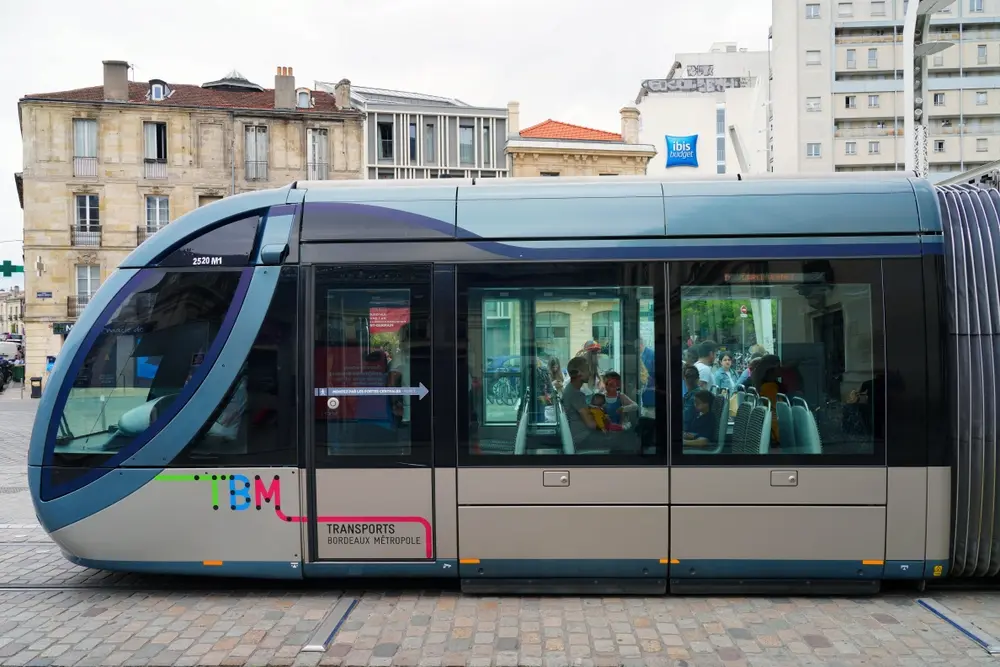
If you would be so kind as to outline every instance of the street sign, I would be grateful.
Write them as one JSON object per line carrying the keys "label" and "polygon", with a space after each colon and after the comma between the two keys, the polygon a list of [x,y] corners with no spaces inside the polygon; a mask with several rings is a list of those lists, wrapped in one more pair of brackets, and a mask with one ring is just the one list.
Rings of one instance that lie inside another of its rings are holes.
{"label": "street sign", "polygon": [[14,265],[8,260],[4,260],[0,265],[0,276],[7,277],[11,277],[15,273],[23,273],[24,269],[23,265]]}
{"label": "street sign", "polygon": [[741,318],[747,318],[748,316],[748,311],[746,306],[742,305],[740,308]]}

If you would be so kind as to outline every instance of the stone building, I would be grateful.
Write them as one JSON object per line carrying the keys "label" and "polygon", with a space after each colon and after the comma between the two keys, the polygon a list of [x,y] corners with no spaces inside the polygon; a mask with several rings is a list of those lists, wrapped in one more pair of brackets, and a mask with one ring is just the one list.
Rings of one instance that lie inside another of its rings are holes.
{"label": "stone building", "polygon": [[24,291],[17,286],[4,290],[0,290],[0,333],[6,333],[23,334]]}
{"label": "stone building", "polygon": [[147,82],[129,81],[129,65],[122,61],[105,61],[103,85],[73,90],[27,95],[18,102],[23,146],[23,172],[15,176],[24,214],[25,300],[24,318],[28,375],[41,375],[47,355],[57,355],[68,330],[106,277],[142,241],[180,215],[231,194],[282,186],[297,179],[360,179],[364,165],[363,114],[350,106],[350,81],[343,79],[333,93],[296,86],[292,68],[278,67],[273,89],[266,89],[233,72],[224,78],[199,85],[178,84],[157,78]]}
{"label": "stone building", "polygon": [[594,176],[645,175],[648,163],[657,153],[655,146],[639,143],[640,114],[636,107],[621,108],[621,133],[615,133],[559,122],[551,119],[519,131],[519,103],[511,102],[508,106],[508,135],[506,149],[511,165],[511,177],[564,176]]}

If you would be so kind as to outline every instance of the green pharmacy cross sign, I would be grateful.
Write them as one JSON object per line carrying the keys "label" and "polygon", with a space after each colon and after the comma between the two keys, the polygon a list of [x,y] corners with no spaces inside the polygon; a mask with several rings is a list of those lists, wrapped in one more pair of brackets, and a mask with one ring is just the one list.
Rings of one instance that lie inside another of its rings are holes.
{"label": "green pharmacy cross sign", "polygon": [[15,273],[24,273],[24,267],[20,265],[14,265],[8,260],[4,260],[0,265],[0,276],[5,277],[11,277]]}

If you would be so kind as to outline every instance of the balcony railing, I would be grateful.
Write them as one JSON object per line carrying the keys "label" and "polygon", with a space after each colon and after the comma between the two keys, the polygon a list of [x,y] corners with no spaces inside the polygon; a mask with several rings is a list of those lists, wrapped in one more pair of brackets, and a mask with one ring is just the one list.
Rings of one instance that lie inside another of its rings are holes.
{"label": "balcony railing", "polygon": [[74,177],[97,177],[97,157],[78,157],[74,157]]}
{"label": "balcony railing", "polygon": [[268,178],[268,161],[255,161],[247,160],[245,163],[245,177],[247,181],[266,181]]}
{"label": "balcony railing", "polygon": [[91,295],[70,295],[67,299],[67,315],[71,318],[78,318],[81,314],[91,299]]}
{"label": "balcony railing", "polygon": [[325,162],[308,163],[308,180],[324,180],[328,179],[329,173],[329,164]]}
{"label": "balcony railing", "polygon": [[74,246],[84,246],[97,247],[101,246],[101,227],[98,225],[79,225],[71,227],[71,244]]}
{"label": "balcony railing", "polygon": [[167,165],[165,160],[155,159],[145,159],[145,179],[167,179]]}
{"label": "balcony railing", "polygon": [[152,225],[148,224],[141,224],[136,227],[136,246],[140,245],[149,238],[159,231],[163,226]]}

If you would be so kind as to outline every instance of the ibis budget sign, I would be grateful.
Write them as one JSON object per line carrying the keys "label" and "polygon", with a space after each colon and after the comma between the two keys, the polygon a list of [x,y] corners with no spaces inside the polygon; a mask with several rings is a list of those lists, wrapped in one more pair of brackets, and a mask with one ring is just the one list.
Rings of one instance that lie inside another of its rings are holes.
{"label": "ibis budget sign", "polygon": [[698,167],[697,150],[697,145],[698,135],[680,136],[665,135],[667,151],[666,168],[682,166],[694,167]]}

